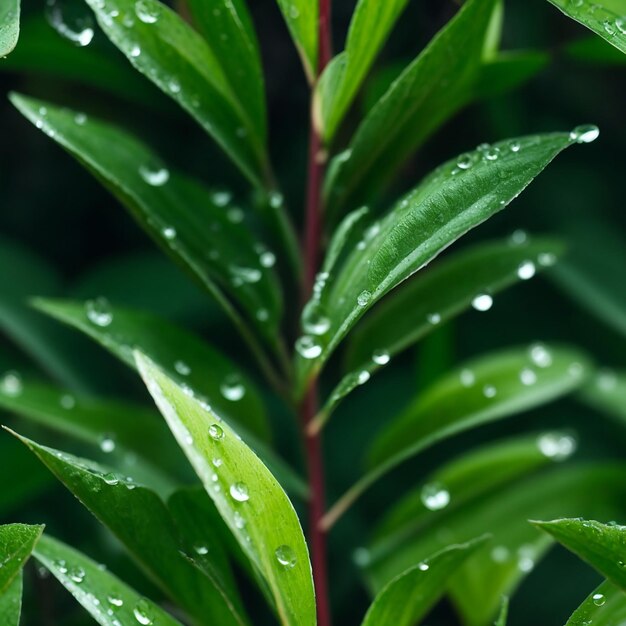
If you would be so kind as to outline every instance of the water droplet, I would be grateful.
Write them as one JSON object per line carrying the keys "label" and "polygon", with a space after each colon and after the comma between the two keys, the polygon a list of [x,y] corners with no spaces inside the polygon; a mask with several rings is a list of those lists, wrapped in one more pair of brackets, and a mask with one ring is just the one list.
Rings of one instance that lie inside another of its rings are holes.
{"label": "water droplet", "polygon": [[363,370],[357,374],[357,382],[360,386],[361,385],[365,384],[370,378],[371,377],[370,372],[366,370]]}
{"label": "water droplet", "polygon": [[528,368],[523,368],[520,373],[520,380],[523,385],[530,386],[537,382],[537,375],[532,369]]}
{"label": "water droplet", "polygon": [[316,300],[311,300],[304,308],[302,315],[302,325],[305,332],[319,336],[323,335],[329,330],[331,323],[324,310]]}
{"label": "water droplet", "polygon": [[86,124],[87,120],[88,119],[86,114],[84,113],[77,113],[74,118],[75,123],[80,126],[82,126]]}
{"label": "water droplet", "polygon": [[487,149],[483,152],[483,156],[485,160],[490,161],[495,161],[499,158],[500,154],[500,149],[496,147],[492,147]]}
{"label": "water droplet", "polygon": [[538,256],[538,261],[540,265],[544,267],[548,267],[553,266],[556,262],[556,256],[552,253],[540,253]]}
{"label": "water droplet", "polygon": [[166,226],[161,229],[161,233],[165,239],[170,240],[170,241],[176,238],[177,234],[177,232],[175,228],[170,226]]}
{"label": "water droplet", "polygon": [[487,294],[478,294],[472,301],[472,306],[475,310],[483,312],[488,311],[492,307],[493,303],[493,299],[491,295]]}
{"label": "water droplet", "polygon": [[626,35],[626,18],[620,17],[615,20],[615,26],[616,28],[621,34]]}
{"label": "water droplet", "polygon": [[606,603],[606,599],[604,595],[600,593],[597,593],[592,596],[593,603],[597,606],[602,606]]}
{"label": "water droplet", "polygon": [[600,371],[596,379],[596,383],[599,389],[605,392],[609,392],[615,389],[617,385],[617,378],[614,372],[610,370],[604,370]]}
{"label": "water droplet", "polygon": [[141,54],[141,48],[139,45],[135,44],[130,48],[129,53],[132,58],[136,58],[140,56]]}
{"label": "water droplet", "polygon": [[510,243],[515,246],[522,245],[527,242],[528,236],[524,230],[518,229],[513,232],[510,237]]}
{"label": "water droplet", "polygon": [[427,315],[427,320],[430,324],[435,325],[439,324],[441,321],[441,315],[438,313],[432,313]]}
{"label": "water droplet", "polygon": [[124,605],[123,599],[116,594],[110,594],[107,598],[108,603],[112,606],[118,608]]}
{"label": "water droplet", "polygon": [[509,549],[505,546],[500,545],[493,548],[491,552],[491,556],[492,560],[498,563],[502,563],[507,561],[509,559],[510,555]]}
{"label": "water droplet", "polygon": [[230,203],[232,199],[232,193],[228,191],[222,190],[216,190],[212,195],[212,199],[215,205],[222,207],[224,207]]}
{"label": "water droplet", "polygon": [[432,511],[437,511],[445,508],[450,503],[450,495],[447,489],[440,483],[430,483],[423,486],[420,496],[422,502],[426,508]]}
{"label": "water droplet", "polygon": [[537,445],[541,453],[555,461],[562,461],[566,459],[574,453],[576,449],[576,440],[571,436],[558,433],[545,433],[540,436],[537,441]]}
{"label": "water droplet", "polygon": [[364,547],[359,547],[354,551],[353,556],[353,560],[356,565],[360,567],[367,567],[371,562],[371,555],[368,549]]}
{"label": "water droplet", "polygon": [[300,16],[300,12],[297,6],[292,4],[289,10],[289,14],[292,19],[298,19]]}
{"label": "water droplet", "polygon": [[429,566],[426,562],[422,562],[418,564],[418,568],[419,570],[424,572],[429,570]]}
{"label": "water droplet", "polygon": [[151,0],[138,0],[135,4],[135,12],[137,16],[143,23],[150,24],[156,23],[158,21],[161,11],[159,4]]}
{"label": "water droplet", "polygon": [[371,299],[372,295],[369,291],[365,290],[363,290],[358,296],[357,300],[357,304],[361,307],[363,307],[367,306]]}
{"label": "water droplet", "polygon": [[109,472],[104,475],[103,478],[104,481],[107,485],[114,486],[119,484],[119,479],[113,472]]}
{"label": "water droplet", "polygon": [[241,530],[245,527],[246,523],[245,519],[244,518],[239,511],[235,511],[233,515],[234,524],[237,529]]}
{"label": "water droplet", "polygon": [[269,203],[271,207],[277,209],[283,206],[284,200],[283,196],[281,193],[274,191],[269,194]]}
{"label": "water droplet", "polygon": [[303,335],[296,342],[295,347],[298,353],[305,359],[313,359],[319,357],[322,352],[322,346],[316,342],[316,340],[311,335]]}
{"label": "water droplet", "polygon": [[68,576],[73,583],[80,584],[84,581],[86,575],[84,569],[80,567],[72,567],[68,572]]}
{"label": "water droplet", "polygon": [[195,544],[193,548],[196,553],[201,556],[207,555],[209,551],[208,547],[202,544]]}
{"label": "water droplet", "polygon": [[48,22],[57,33],[77,46],[83,47],[89,45],[93,39],[94,35],[93,21],[90,15],[76,12],[76,8],[68,2],[61,0],[49,0],[47,4],[46,13],[46,17]]}
{"label": "water droplet", "polygon": [[531,359],[536,366],[543,368],[549,367],[552,363],[552,357],[550,353],[545,346],[540,344],[536,344],[531,346],[529,354]]}
{"label": "water droplet", "polygon": [[535,265],[532,261],[529,260],[522,262],[518,268],[517,273],[518,277],[522,280],[527,280],[531,278],[535,275],[536,271]]}
{"label": "water droplet", "polygon": [[236,286],[240,286],[243,284],[252,284],[258,282],[262,276],[262,271],[256,268],[250,268],[232,265],[229,269],[233,279],[233,284]]}
{"label": "water droplet", "polygon": [[496,396],[497,394],[497,389],[492,385],[485,385],[483,389],[483,395],[488,398],[492,398]]}
{"label": "water droplet", "polygon": [[181,375],[184,376],[188,376],[191,372],[191,367],[185,362],[181,360],[177,360],[174,365],[175,370]]}
{"label": "water droplet", "polygon": [[606,33],[610,36],[612,36],[616,34],[616,27],[613,21],[605,20],[603,23],[603,27]]}
{"label": "water droplet", "polygon": [[163,186],[168,182],[170,175],[169,169],[162,167],[153,168],[148,166],[142,165],[139,168],[139,172],[143,180],[148,184],[152,186]]}
{"label": "water droplet", "polygon": [[224,432],[222,428],[217,424],[213,424],[208,428],[209,435],[212,439],[218,441],[224,439]]}
{"label": "water droplet", "polygon": [[147,600],[141,599],[136,605],[133,610],[133,614],[137,622],[143,626],[149,626],[153,624],[152,612],[150,605]]}
{"label": "water droplet", "polygon": [[246,390],[241,378],[238,374],[232,374],[226,377],[220,386],[220,390],[222,394],[227,400],[235,402],[240,400],[245,396]]}
{"label": "water droplet", "polygon": [[167,85],[168,89],[172,94],[176,94],[180,93],[181,89],[180,82],[176,79],[170,79]]}
{"label": "water droplet", "polygon": [[511,141],[509,144],[509,148],[512,152],[517,153],[521,149],[521,145],[519,141]]}
{"label": "water droplet", "polygon": [[5,373],[0,384],[0,389],[3,394],[13,397],[19,396],[22,393],[23,385],[21,377],[19,373],[15,371],[10,371]]}
{"label": "water droplet", "polygon": [[67,565],[65,560],[61,559],[60,560],[56,560],[55,559],[54,564],[61,574],[66,574],[68,570]]}
{"label": "water droplet", "polygon": [[461,384],[465,387],[471,387],[475,382],[475,376],[474,372],[468,369],[463,369],[460,373],[460,378]]}
{"label": "water droplet", "polygon": [[277,560],[280,565],[287,569],[293,569],[297,563],[297,558],[295,553],[292,548],[286,545],[280,545],[275,551],[275,555]]}
{"label": "water droplet", "polygon": [[113,434],[104,434],[100,440],[100,449],[105,453],[111,453],[115,450],[116,446],[115,438]]}
{"label": "water droplet", "polygon": [[270,251],[265,251],[260,254],[259,259],[261,266],[266,268],[270,268],[274,266],[276,262],[276,257],[274,253]]}
{"label": "water droplet", "polygon": [[580,125],[573,129],[570,133],[570,139],[578,143],[590,143],[597,139],[600,133],[598,127],[594,125]]}
{"label": "water droplet", "polygon": [[381,349],[373,352],[372,359],[375,364],[380,365],[385,365],[390,362],[391,358],[389,351],[385,349]]}
{"label": "water droplet", "polygon": [[475,159],[471,153],[466,153],[459,156],[456,163],[457,167],[462,170],[467,170],[471,168]]}
{"label": "water droplet", "polygon": [[246,484],[242,482],[237,482],[232,484],[230,488],[230,494],[233,499],[239,502],[245,502],[249,500],[249,493],[248,488]]}
{"label": "water droplet", "polygon": [[113,320],[113,315],[110,304],[106,298],[102,297],[97,298],[92,300],[88,300],[85,305],[86,315],[90,322],[98,326],[103,327],[110,325]]}

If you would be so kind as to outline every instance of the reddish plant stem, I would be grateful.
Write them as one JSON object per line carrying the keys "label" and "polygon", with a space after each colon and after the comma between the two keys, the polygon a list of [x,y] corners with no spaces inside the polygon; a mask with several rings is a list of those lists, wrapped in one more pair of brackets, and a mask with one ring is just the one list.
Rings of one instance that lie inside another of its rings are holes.
{"label": "reddish plant stem", "polygon": [[[331,612],[328,589],[327,546],[326,532],[321,523],[325,513],[325,487],[322,442],[320,434],[309,435],[307,431],[318,410],[317,381],[313,381],[301,406],[301,420],[306,453],[310,492],[309,513],[309,526],[313,574],[316,596],[318,626],[331,626]],[[310,296],[318,269],[321,249],[323,215],[324,209],[323,204],[322,189],[326,160],[323,142],[311,116],[308,170],[308,181],[306,203],[306,220],[304,236],[305,275],[303,301],[306,302]],[[318,75],[321,73],[330,60],[332,53],[330,20],[331,14],[331,0],[319,0],[319,46]]]}

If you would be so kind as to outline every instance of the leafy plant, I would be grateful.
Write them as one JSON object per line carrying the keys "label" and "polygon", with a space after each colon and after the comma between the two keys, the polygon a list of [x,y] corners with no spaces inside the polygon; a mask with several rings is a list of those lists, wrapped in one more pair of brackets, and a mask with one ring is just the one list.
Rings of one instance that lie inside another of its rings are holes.
{"label": "leafy plant", "polygon": [[[543,51],[501,51],[504,8],[501,0],[467,0],[412,61],[367,80],[409,2],[358,0],[351,18],[343,51],[332,55],[331,0],[277,0],[301,60],[310,102],[310,143],[301,246],[298,232],[299,212],[288,208],[283,188],[288,175],[272,161],[263,65],[253,19],[244,0],[188,0],[169,5],[158,0],[86,0],[91,13],[75,15],[76,5],[54,0],[47,7],[54,28],[78,47],[48,39],[37,14],[24,21],[22,41],[3,67],[76,80],[140,110],[175,116],[179,106],[239,172],[235,195],[220,184],[213,188],[140,138],[141,128],[17,92],[8,97],[18,111],[90,172],[178,267],[196,282],[197,292],[154,257],[119,264],[64,295],[57,274],[14,244],[3,245],[1,262],[25,276],[0,292],[0,327],[52,380],[10,369],[0,381],[0,407],[16,416],[3,436],[5,471],[21,479],[0,495],[3,516],[18,500],[39,494],[50,485],[32,469],[22,473],[11,455],[16,437],[110,533],[90,546],[121,575],[115,575],[89,557],[35,525],[0,525],[0,619],[9,626],[20,624],[24,568],[30,555],[66,589],[97,623],[107,626],[281,624],[285,626],[329,626],[346,584],[328,563],[328,540],[343,527],[367,525],[369,539],[353,555],[372,602],[361,617],[363,626],[408,626],[422,622],[446,596],[465,626],[505,625],[517,612],[508,599],[556,540],[606,577],[574,613],[567,624],[618,624],[626,618],[626,528],[573,517],[615,519],[624,515],[626,466],[602,462],[551,467],[573,455],[578,441],[570,431],[545,430],[476,443],[475,431],[575,393],[583,403],[625,421],[626,377],[597,369],[583,348],[557,343],[486,347],[468,362],[435,364],[428,352],[457,316],[469,309],[488,311],[496,293],[545,271],[564,290],[623,334],[626,307],[598,278],[604,268],[565,260],[566,238],[513,235],[509,240],[484,242],[447,254],[445,249],[511,204],[565,149],[597,139],[598,127],[581,124],[570,131],[529,134],[467,148],[399,191],[394,180],[424,143],[465,106],[514,90],[550,61]],[[387,397],[382,411],[345,410],[362,387],[376,388],[373,377],[390,371],[411,394],[415,384],[402,382],[403,356],[419,342],[430,375],[401,407]],[[355,504],[371,487],[389,484],[410,459],[456,439],[462,449],[410,478],[402,496],[371,520]],[[326,426],[365,422],[369,441],[343,453],[365,457],[353,485],[346,488],[328,469],[322,439]],[[626,53],[626,8],[621,0],[551,2]],[[186,319],[170,319],[179,299],[223,322],[208,338],[189,331]],[[0,10],[0,57],[12,52],[19,34],[20,4],[8,1]],[[131,375],[120,373],[111,360],[98,369],[91,346],[68,349],[81,333],[130,368]],[[593,62],[619,58],[592,42],[567,49]],[[140,377],[160,414],[131,394]],[[82,296],[105,282],[121,299]],[[348,540],[333,559],[344,577],[347,552],[356,546]],[[141,310],[152,279],[159,305]],[[108,398],[108,380],[130,396],[123,400]],[[91,48],[97,24],[109,47]],[[80,624],[85,614],[68,610],[68,624]],[[355,105],[367,89],[365,112]]]}

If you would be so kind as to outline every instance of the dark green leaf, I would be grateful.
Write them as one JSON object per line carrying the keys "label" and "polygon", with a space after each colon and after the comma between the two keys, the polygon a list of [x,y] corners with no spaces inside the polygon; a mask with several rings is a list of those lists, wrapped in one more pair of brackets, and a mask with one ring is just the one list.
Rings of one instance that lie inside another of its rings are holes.
{"label": "dark green leaf", "polygon": [[22,524],[10,524],[8,525],[0,525],[0,596],[7,590],[30,556],[33,549],[39,540],[43,531],[44,526],[33,526]]}
{"label": "dark green leaf", "polygon": [[510,91],[526,82],[546,67],[550,60],[550,55],[539,51],[514,51],[512,52],[504,52],[498,55],[493,59],[485,62],[480,72],[475,91],[477,98],[485,99],[494,97]]}
{"label": "dark green leaf", "polygon": [[230,66],[225,66],[222,61],[224,48],[219,44],[215,50],[178,15],[167,6],[157,0],[117,0],[105,3],[100,0],[86,0],[96,14],[99,24],[107,36],[127,57],[136,69],[145,75],[189,113],[217,142],[253,183],[260,186],[264,185],[268,175],[268,164],[265,152],[264,119],[258,117],[258,112],[263,110],[263,104],[243,99],[244,94],[234,91],[239,82],[233,83],[229,74]]}
{"label": "dark green leaf", "polygon": [[20,4],[19,0],[5,0],[0,7],[0,57],[4,57],[14,49],[17,43],[19,35],[20,8]]}
{"label": "dark green leaf", "polygon": [[302,59],[307,77],[312,84],[317,74],[318,60],[318,39],[319,3],[308,0],[277,0],[294,42]]}
{"label": "dark green leaf", "polygon": [[449,580],[462,564],[484,540],[478,540],[470,543],[450,546],[415,565],[391,581],[379,592],[364,619],[362,626],[412,626],[420,621],[445,592]]}
{"label": "dark green leaf", "polygon": [[22,599],[23,577],[21,570],[9,585],[5,592],[0,594],[0,623],[4,626],[19,626],[21,613]]}
{"label": "dark green leaf", "polygon": [[503,597],[501,607],[500,613],[495,623],[495,626],[506,626],[507,622],[508,615],[509,601],[507,597]]}
{"label": "dark green leaf", "polygon": [[576,139],[588,141],[596,131],[586,130],[570,134],[560,133],[532,136],[483,147],[472,153],[462,155],[438,168],[400,201],[380,221],[373,224],[365,231],[361,245],[357,246],[345,262],[335,281],[316,296],[317,303],[329,318],[329,328],[323,336],[300,340],[300,349],[315,344],[315,350],[301,349],[299,363],[301,387],[315,374],[340,342],[360,318],[382,297],[429,262],[461,236],[505,207],[545,168],[554,157]]}
{"label": "dark green leaf", "polygon": [[359,127],[346,152],[336,156],[330,167],[326,183],[327,203],[333,213],[368,198],[428,136],[452,115],[470,101],[477,81],[480,77],[484,46],[497,0],[470,0],[464,4],[457,14],[404,71],[370,112]]}
{"label": "dark green leaf", "polygon": [[240,304],[246,312],[249,323],[257,326],[267,339],[274,340],[281,314],[281,295],[277,279],[272,269],[263,265],[265,249],[240,222],[241,208],[225,206],[229,196],[223,193],[211,194],[200,184],[168,170],[163,163],[148,147],[120,129],[65,109],[14,94],[11,99],[21,112],[94,173],[129,209],[140,224],[170,256],[194,276],[218,301],[240,327],[244,324],[228,297]]}
{"label": "dark green leaf", "polygon": [[548,0],[565,14],[588,28],[626,54],[626,9],[623,0],[578,0]]}
{"label": "dark green leaf", "polygon": [[220,420],[219,413],[203,405],[187,394],[148,359],[136,351],[139,368],[149,390],[171,429],[222,516],[247,556],[265,579],[272,593],[279,619],[284,626],[313,626],[316,622],[314,593],[307,547],[298,518],[288,498],[276,480],[251,449],[246,446],[226,423]]}
{"label": "dark green leaf", "polygon": [[533,523],[549,534],[557,541],[576,554],[618,587],[626,592],[626,527],[615,524],[603,524],[598,521],[578,519],[560,519],[548,522],[538,521]]}
{"label": "dark green leaf", "polygon": [[151,601],[139,594],[99,564],[72,548],[48,536],[44,536],[39,543],[34,554],[37,560],[55,576],[58,580],[101,626],[116,626],[120,624],[158,624],[162,626],[182,626],[179,622]]}
{"label": "dark green leaf", "polygon": [[624,623],[626,619],[626,596],[622,590],[617,588],[609,582],[605,581],[591,593],[572,615],[565,626],[609,626],[613,626]]}
{"label": "dark green leaf", "polygon": [[587,373],[586,358],[572,349],[547,347],[536,345],[526,349],[511,349],[481,357],[448,374],[418,396],[414,403],[384,427],[375,438],[368,455],[368,471],[333,507],[326,517],[327,524],[332,523],[372,484],[400,463],[447,437],[492,421],[517,414],[553,400],[579,386]]}
{"label": "dark green leaf", "polygon": [[349,372],[330,395],[318,420],[325,421],[342,397],[357,385],[364,371],[370,375],[388,363],[393,356],[421,339],[440,325],[470,307],[476,297],[485,294],[491,296],[518,281],[530,278],[538,271],[554,264],[563,251],[563,245],[553,240],[539,239],[517,245],[513,242],[482,244],[455,254],[404,285],[386,299],[356,327],[349,340],[346,367]]}
{"label": "dark green leaf", "polygon": [[140,565],[161,588],[202,624],[210,625],[215,623],[240,626],[247,623],[246,618],[236,609],[240,604],[233,589],[222,584],[223,580],[208,577],[181,551],[188,546],[181,545],[177,528],[161,499],[152,491],[136,483],[133,478],[117,475],[105,466],[42,446],[25,438],[19,437],[57,477],[124,545]]}
{"label": "dark green leaf", "polygon": [[344,51],[334,58],[325,70],[318,84],[316,93],[318,122],[322,135],[329,143],[336,134],[337,129],[360,87],[380,49],[386,41],[389,33],[409,0],[389,0],[383,3],[376,0],[359,0],[352,18]]}
{"label": "dark green leaf", "polygon": [[567,45],[565,49],[566,53],[571,57],[579,61],[602,65],[615,65],[622,66],[626,64],[626,56],[613,46],[609,44],[604,40],[599,38],[594,35],[591,35],[574,41]]}

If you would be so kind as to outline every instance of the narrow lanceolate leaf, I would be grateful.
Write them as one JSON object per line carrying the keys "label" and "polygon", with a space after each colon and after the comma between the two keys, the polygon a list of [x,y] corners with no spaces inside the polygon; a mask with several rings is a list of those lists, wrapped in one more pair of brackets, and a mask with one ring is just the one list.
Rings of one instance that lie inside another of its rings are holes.
{"label": "narrow lanceolate leaf", "polygon": [[507,597],[503,597],[500,612],[494,626],[506,626],[507,622],[509,605],[509,601]]}
{"label": "narrow lanceolate leaf", "polygon": [[438,168],[381,219],[366,230],[363,239],[346,260],[335,281],[317,297],[319,307],[329,319],[328,328],[322,336],[302,338],[298,344],[301,387],[317,371],[358,320],[382,297],[429,262],[454,241],[508,205],[548,164],[554,157],[575,140],[586,141],[596,137],[596,130],[584,129],[569,134],[559,133],[526,137],[479,148],[475,152],[464,154]]}
{"label": "narrow lanceolate leaf", "polygon": [[301,57],[306,74],[310,82],[313,82],[317,74],[318,62],[318,43],[319,3],[308,0],[276,0],[281,10],[294,42]]}
{"label": "narrow lanceolate leaf", "polygon": [[39,540],[43,531],[43,526],[32,526],[21,524],[0,525],[0,596],[7,590],[30,556],[33,549]]}
{"label": "narrow lanceolate leaf", "polygon": [[420,562],[391,581],[381,590],[368,610],[361,626],[412,626],[422,619],[446,591],[448,582],[462,564],[485,540],[481,539],[469,543],[451,546]]}
{"label": "narrow lanceolate leaf", "polygon": [[[96,14],[99,25],[112,42],[126,55],[134,67],[172,98],[196,120],[216,141],[249,179],[256,185],[264,185],[267,179],[268,165],[265,150],[265,123],[262,103],[244,98],[246,94],[238,92],[239,79],[231,80],[232,62],[224,63],[225,48],[221,43],[214,46],[195,31],[176,13],[158,0],[110,0],[105,3],[101,0],[86,0]],[[231,54],[236,54],[234,44]]]}
{"label": "narrow lanceolate leaf", "polygon": [[485,42],[497,0],[472,0],[465,3],[454,18],[442,29],[418,57],[409,65],[370,111],[357,130],[347,150],[335,157],[329,169],[325,192],[329,209],[333,214],[366,198],[395,172],[403,161],[435,130],[453,114],[473,98],[476,82],[479,78]]}
{"label": "narrow lanceolate leaf", "polygon": [[154,399],[178,441],[215,504],[245,553],[266,581],[271,591],[280,622],[286,626],[312,626],[316,623],[314,593],[308,551],[298,518],[288,498],[276,480],[258,458],[226,423],[220,420],[219,414],[188,395],[141,353],[136,353],[139,368]]}
{"label": "narrow lanceolate leaf", "polygon": [[112,306],[106,301],[98,299],[81,303],[69,301],[38,299],[35,304],[37,308],[58,320],[82,331],[131,367],[135,367],[132,351],[137,347],[147,354],[182,385],[186,385],[201,397],[214,406],[226,417],[241,424],[256,435],[267,436],[268,429],[264,408],[258,392],[251,381],[246,378],[232,362],[199,338],[167,321],[147,313]]}
{"label": "narrow lanceolate leaf", "polygon": [[626,527],[615,524],[603,524],[596,521],[577,519],[560,519],[548,522],[534,522],[536,526],[548,533],[557,541],[576,554],[618,587],[626,592]]}
{"label": "narrow lanceolate leaf", "polygon": [[587,404],[608,415],[616,418],[626,424],[626,372],[615,372],[611,370],[599,370],[581,390],[579,397]]}
{"label": "narrow lanceolate leaf", "polygon": [[318,420],[325,421],[341,399],[361,381],[388,363],[393,356],[416,342],[448,320],[481,301],[481,297],[490,298],[498,292],[517,282],[532,278],[537,272],[554,264],[565,248],[559,241],[538,239],[517,244],[513,240],[509,242],[482,244],[455,254],[408,282],[384,300],[355,329],[349,338],[346,368],[349,372],[332,392]]}
{"label": "narrow lanceolate leaf", "polygon": [[249,324],[256,326],[267,339],[275,336],[281,313],[281,297],[277,279],[271,267],[274,259],[241,222],[242,210],[228,205],[228,194],[211,194],[200,183],[168,170],[160,159],[149,148],[132,136],[116,127],[43,102],[13,94],[12,101],[23,114],[88,168],[131,212],[138,222],[169,255],[201,283],[220,303],[238,325],[245,324],[233,305],[234,301],[245,313]]}
{"label": "narrow lanceolate leaf", "polygon": [[0,57],[6,56],[14,49],[17,43],[19,35],[20,5],[20,0],[5,0],[0,7]]}
{"label": "narrow lanceolate leaf", "polygon": [[623,624],[626,620],[626,595],[621,589],[617,588],[609,582],[605,581],[591,593],[572,615],[565,626],[614,626],[618,624]]}
{"label": "narrow lanceolate leaf", "polygon": [[[373,590],[378,590],[409,567],[450,544],[464,542],[481,533],[490,533],[494,538],[468,559],[451,582],[451,595],[465,626],[486,626],[492,623],[498,612],[503,595],[511,595],[517,586],[539,561],[551,544],[549,536],[538,532],[527,520],[573,514],[603,517],[619,517],[624,515],[625,466],[561,467],[517,482],[472,500],[462,506],[431,511],[430,518],[396,533],[393,539],[372,546],[367,567],[368,580]],[[545,446],[554,452],[561,445],[553,441]]]}
{"label": "narrow lanceolate leaf", "polygon": [[23,581],[23,575],[21,570],[14,578],[5,591],[0,594],[0,623],[4,626],[19,626],[21,613]]}
{"label": "narrow lanceolate leaf", "polygon": [[38,545],[34,556],[72,595],[83,608],[87,610],[96,622],[102,626],[117,626],[121,624],[158,624],[164,626],[181,626],[180,622],[151,601],[139,594],[102,566],[81,553],[59,541],[44,535]]}
{"label": "narrow lanceolate leaf", "polygon": [[578,352],[564,348],[547,348],[538,344],[528,349],[511,349],[481,357],[452,372],[418,395],[417,400],[399,416],[390,421],[375,438],[368,455],[369,471],[338,501],[327,515],[327,524],[333,523],[357,497],[378,479],[400,463],[447,437],[492,421],[509,417],[553,400],[579,386],[587,375],[586,359]]}
{"label": "narrow lanceolate leaf", "polygon": [[335,57],[325,70],[318,85],[316,94],[317,122],[322,135],[327,142],[331,141],[380,49],[384,45],[390,31],[407,3],[407,0],[390,0],[382,3],[375,0],[359,0],[352,18],[344,51]]}
{"label": "narrow lanceolate leaf", "polygon": [[248,622],[240,609],[240,602],[234,589],[223,583],[229,578],[226,572],[223,578],[209,578],[182,552],[189,547],[180,543],[179,532],[161,499],[152,491],[136,483],[133,477],[118,475],[109,468],[38,444],[20,436],[23,442],[87,508],[116,536],[147,574],[174,600],[201,624],[209,625],[216,623],[232,626],[242,626]]}
{"label": "narrow lanceolate leaf", "polygon": [[132,469],[139,480],[162,492],[170,491],[174,485],[172,477],[178,475],[180,457],[169,432],[158,415],[142,406],[107,400],[85,399],[73,395],[50,385],[29,380],[22,380],[19,388],[6,385],[0,389],[0,408],[4,409],[43,426],[100,448],[110,464],[120,469]]}
{"label": "narrow lanceolate leaf", "polygon": [[577,0],[548,0],[565,14],[588,28],[626,54],[626,8],[622,0]]}

